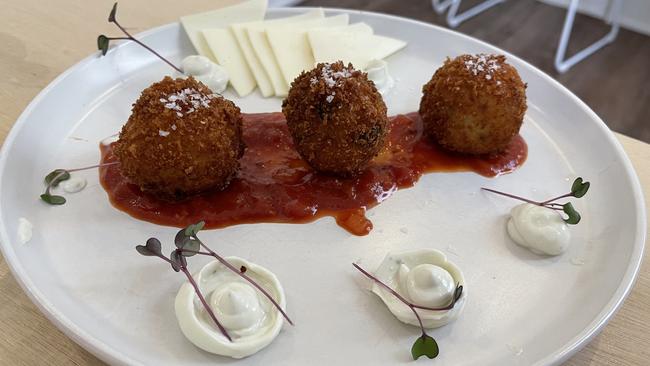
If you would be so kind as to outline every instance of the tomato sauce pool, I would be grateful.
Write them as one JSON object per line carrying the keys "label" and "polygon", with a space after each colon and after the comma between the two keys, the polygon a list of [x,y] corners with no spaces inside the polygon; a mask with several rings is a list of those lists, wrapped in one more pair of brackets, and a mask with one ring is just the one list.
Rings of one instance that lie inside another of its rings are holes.
{"label": "tomato sauce pool", "polygon": [[[306,164],[295,150],[282,113],[244,114],[243,137],[247,148],[241,160],[239,173],[225,190],[205,193],[180,202],[170,202],[159,200],[130,183],[121,175],[119,163],[100,168],[100,181],[114,206],[136,218],[162,225],[181,227],[204,220],[207,228],[218,228],[245,223],[273,222],[278,223],[306,223],[325,216],[332,216],[341,227],[356,235],[367,235],[372,229],[372,223],[365,215],[367,209],[374,207],[393,194],[396,190],[413,186],[425,172],[472,171],[484,176],[491,177],[513,171],[525,161],[527,156],[527,144],[518,134],[503,153],[490,156],[467,156],[447,152],[422,137],[422,123],[417,113],[392,117],[390,134],[385,148],[362,173],[352,178],[341,178],[317,173]],[[101,163],[117,161],[110,145],[101,145]]]}

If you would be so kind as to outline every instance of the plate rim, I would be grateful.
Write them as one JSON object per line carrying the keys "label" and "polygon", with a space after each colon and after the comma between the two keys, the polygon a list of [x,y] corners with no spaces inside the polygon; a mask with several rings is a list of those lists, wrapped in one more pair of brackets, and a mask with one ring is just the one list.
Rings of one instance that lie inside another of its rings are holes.
{"label": "plate rim", "polygon": [[[631,181],[637,217],[634,248],[631,253],[631,259],[613,296],[590,323],[579,333],[563,346],[538,361],[535,365],[555,365],[565,361],[594,339],[618,311],[636,283],[645,248],[647,229],[647,215],[643,191],[637,174],[627,154],[613,132],[595,112],[583,101],[567,88],[549,75],[523,59],[487,42],[441,26],[400,16],[371,11],[326,7],[281,7],[267,9],[267,14],[280,13],[295,13],[305,10],[321,8],[326,12],[339,12],[351,14],[363,14],[398,22],[406,22],[457,36],[495,50],[521,63],[568,97],[594,121],[596,126],[602,131],[622,159],[622,164]],[[110,364],[142,365],[117,349],[89,334],[83,329],[77,326],[66,316],[51,304],[37,288],[17,258],[9,239],[4,223],[0,228],[0,250],[15,279],[29,298],[50,321],[69,338],[102,360]],[[54,79],[32,99],[13,124],[0,149],[0,202],[2,202],[2,176],[5,170],[7,161],[7,153],[32,111],[57,85],[69,75],[98,58],[97,51],[69,67]],[[176,21],[146,30],[135,35],[138,39],[181,25]],[[120,42],[108,52],[125,46],[131,42]],[[0,210],[0,224],[5,222],[2,210]]]}

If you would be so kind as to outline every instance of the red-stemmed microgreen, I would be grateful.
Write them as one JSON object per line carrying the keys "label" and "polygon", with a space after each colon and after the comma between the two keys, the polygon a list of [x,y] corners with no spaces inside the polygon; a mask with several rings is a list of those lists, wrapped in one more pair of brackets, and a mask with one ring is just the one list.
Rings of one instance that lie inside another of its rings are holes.
{"label": "red-stemmed microgreen", "polygon": [[273,297],[261,286],[246,274],[247,268],[243,266],[236,268],[202,242],[198,237],[198,232],[203,229],[205,223],[202,221],[198,223],[190,225],[178,231],[175,237],[174,242],[176,247],[167,258],[162,252],[160,242],[157,238],[149,238],[145,244],[136,246],[136,250],[142,255],[159,257],[171,265],[172,269],[177,272],[183,272],[194,289],[196,294],[206,311],[210,316],[221,332],[228,340],[233,341],[228,333],[218,320],[213,311],[205,299],[193,277],[187,268],[187,262],[186,258],[196,255],[204,255],[213,257],[227,268],[240,276],[261,292],[275,307],[283,316],[289,324],[294,325],[292,321]]}
{"label": "red-stemmed microgreen", "polygon": [[147,240],[144,246],[140,245],[136,246],[137,252],[144,256],[155,256],[162,259],[171,265],[172,269],[176,272],[183,272],[194,289],[196,294],[206,311],[222,333],[228,340],[232,342],[232,339],[225,328],[218,320],[214,313],[208,304],[198,286],[187,269],[187,262],[181,250],[177,249],[173,251],[168,259],[164,254],[163,255],[160,241],[156,238],[151,237]]}
{"label": "red-stemmed microgreen", "polygon": [[452,298],[449,305],[442,307],[428,307],[414,304],[405,298],[396,291],[357,264],[353,263],[354,267],[367,277],[383,288],[411,309],[417,320],[421,329],[422,335],[418,337],[411,348],[411,353],[414,360],[422,356],[426,356],[431,359],[437,357],[439,353],[439,348],[435,339],[427,334],[420,316],[417,309],[432,311],[445,311],[453,309],[463,292],[463,285],[457,284]]}
{"label": "red-stemmed microgreen", "polygon": [[69,169],[56,169],[45,176],[44,181],[46,185],[46,188],[44,193],[40,195],[41,200],[51,205],[62,205],[66,203],[66,199],[61,196],[51,194],[51,189],[57,187],[62,182],[67,180],[71,177],[70,173],[74,172],[102,167],[117,164],[119,162],[112,162],[106,163],[79,168]]}
{"label": "red-stemmed microgreen", "polygon": [[507,193],[483,187],[482,190],[488,191],[494,193],[515,199],[532,204],[563,212],[568,216],[562,218],[567,224],[574,225],[578,224],[581,219],[579,212],[574,207],[571,202],[562,203],[556,203],[555,201],[568,197],[581,198],[586,194],[590,186],[590,182],[585,182],[580,176],[573,181],[570,192],[544,201],[539,202],[522,197]]}
{"label": "red-stemmed microgreen", "polygon": [[237,269],[228,262],[222,257],[212,250],[198,238],[198,232],[204,227],[205,223],[202,221],[196,224],[190,225],[176,234],[175,243],[178,249],[184,250],[186,249],[191,252],[183,252],[183,255],[188,256],[192,256],[196,254],[204,254],[198,250],[202,247],[208,254],[203,255],[210,255],[216,259],[222,264],[233,272],[238,274],[253,286],[259,290],[278,310],[283,316],[289,324],[293,325],[292,321],[281,307],[271,295],[262,287],[251,278],[245,274],[246,270]]}
{"label": "red-stemmed microgreen", "polygon": [[106,55],[110,42],[114,40],[130,40],[136,43],[152,53],[170,66],[177,71],[182,74],[183,73],[181,69],[172,63],[157,52],[142,42],[132,36],[124,27],[120,25],[116,18],[117,1],[113,6],[108,18],[108,23],[114,23],[127,37],[110,37],[103,35],[99,35],[97,39],[97,44],[98,50],[102,51],[102,55]]}

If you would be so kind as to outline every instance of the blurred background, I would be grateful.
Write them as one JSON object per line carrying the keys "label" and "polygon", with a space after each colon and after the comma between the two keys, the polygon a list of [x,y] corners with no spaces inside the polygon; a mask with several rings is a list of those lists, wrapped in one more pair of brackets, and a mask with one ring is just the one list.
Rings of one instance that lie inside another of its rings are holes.
{"label": "blurred background", "polygon": [[[541,69],[562,83],[584,101],[614,130],[650,143],[650,0],[588,0],[576,1],[578,6],[568,42],[565,59],[594,43],[609,33],[613,26],[607,22],[613,6],[619,5],[618,18],[621,29],[611,43],[598,50],[563,73],[558,71],[554,63],[570,0],[507,0],[499,3],[459,24],[455,30],[488,42],[520,57]],[[447,19],[448,10],[439,14],[434,11],[431,0],[270,0],[271,6],[321,6],[346,8],[394,14],[450,28]],[[459,5],[458,14],[481,4],[484,0],[461,0]]]}

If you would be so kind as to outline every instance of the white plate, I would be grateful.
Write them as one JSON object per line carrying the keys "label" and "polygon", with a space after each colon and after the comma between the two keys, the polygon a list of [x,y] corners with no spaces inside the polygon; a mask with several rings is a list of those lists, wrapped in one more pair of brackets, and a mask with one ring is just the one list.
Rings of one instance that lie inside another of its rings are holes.
{"label": "white plate", "polygon": [[[376,227],[368,237],[352,236],[328,218],[306,225],[256,224],[204,232],[203,238],[223,255],[244,257],[275,271],[287,292],[288,310],[297,326],[287,326],[271,346],[238,364],[328,365],[332,364],[377,365],[412,364],[409,349],[419,330],[398,322],[378,299],[362,287],[366,284],[350,264],[356,260],[372,271],[389,250],[425,247],[439,248],[464,270],[470,296],[463,315],[455,323],[431,332],[442,348],[436,365],[548,365],[563,361],[592,338],[619,307],[632,285],[643,253],[646,220],[641,188],[629,161],[609,129],[585,104],[548,76],[518,58],[507,55],[528,85],[528,110],[522,133],[530,146],[527,164],[514,173],[491,180],[472,173],[445,173],[425,175],[414,188],[400,191],[369,213]],[[2,250],[18,281],[41,310],[69,336],[107,362],[119,364],[188,365],[231,363],[235,361],[202,352],[181,336],[173,311],[174,296],[184,278],[156,260],[139,256],[133,248],[151,236],[161,238],[169,251],[176,229],[138,221],[111,207],[94,171],[83,173],[90,185],[61,208],[48,206],[39,201],[44,174],[55,168],[91,165],[99,160],[98,140],[118,132],[140,91],[172,70],[138,46],[128,42],[112,49],[106,57],[90,56],[60,76],[38,95],[17,121],[3,147],[0,163],[0,202]],[[369,22],[378,34],[396,37],[410,42],[406,49],[388,61],[398,85],[386,99],[391,114],[417,110],[421,87],[448,55],[503,51],[458,33],[411,20],[364,12],[350,12],[351,20]],[[557,258],[541,258],[511,243],[505,231],[505,215],[517,202],[478,191],[482,185],[543,199],[567,191],[573,178],[579,174],[593,183],[588,196],[575,202],[585,221],[574,228],[570,251]],[[177,23],[142,33],[141,39],[176,62],[194,51]],[[240,100],[228,93],[245,112],[279,111],[280,99],[262,99],[256,94]],[[34,223],[34,236],[27,245],[17,244],[17,218],[25,217]],[[272,17],[291,15],[303,9],[271,10]],[[191,259],[193,271],[205,263],[205,259]],[[331,15],[345,10],[327,10]]]}

